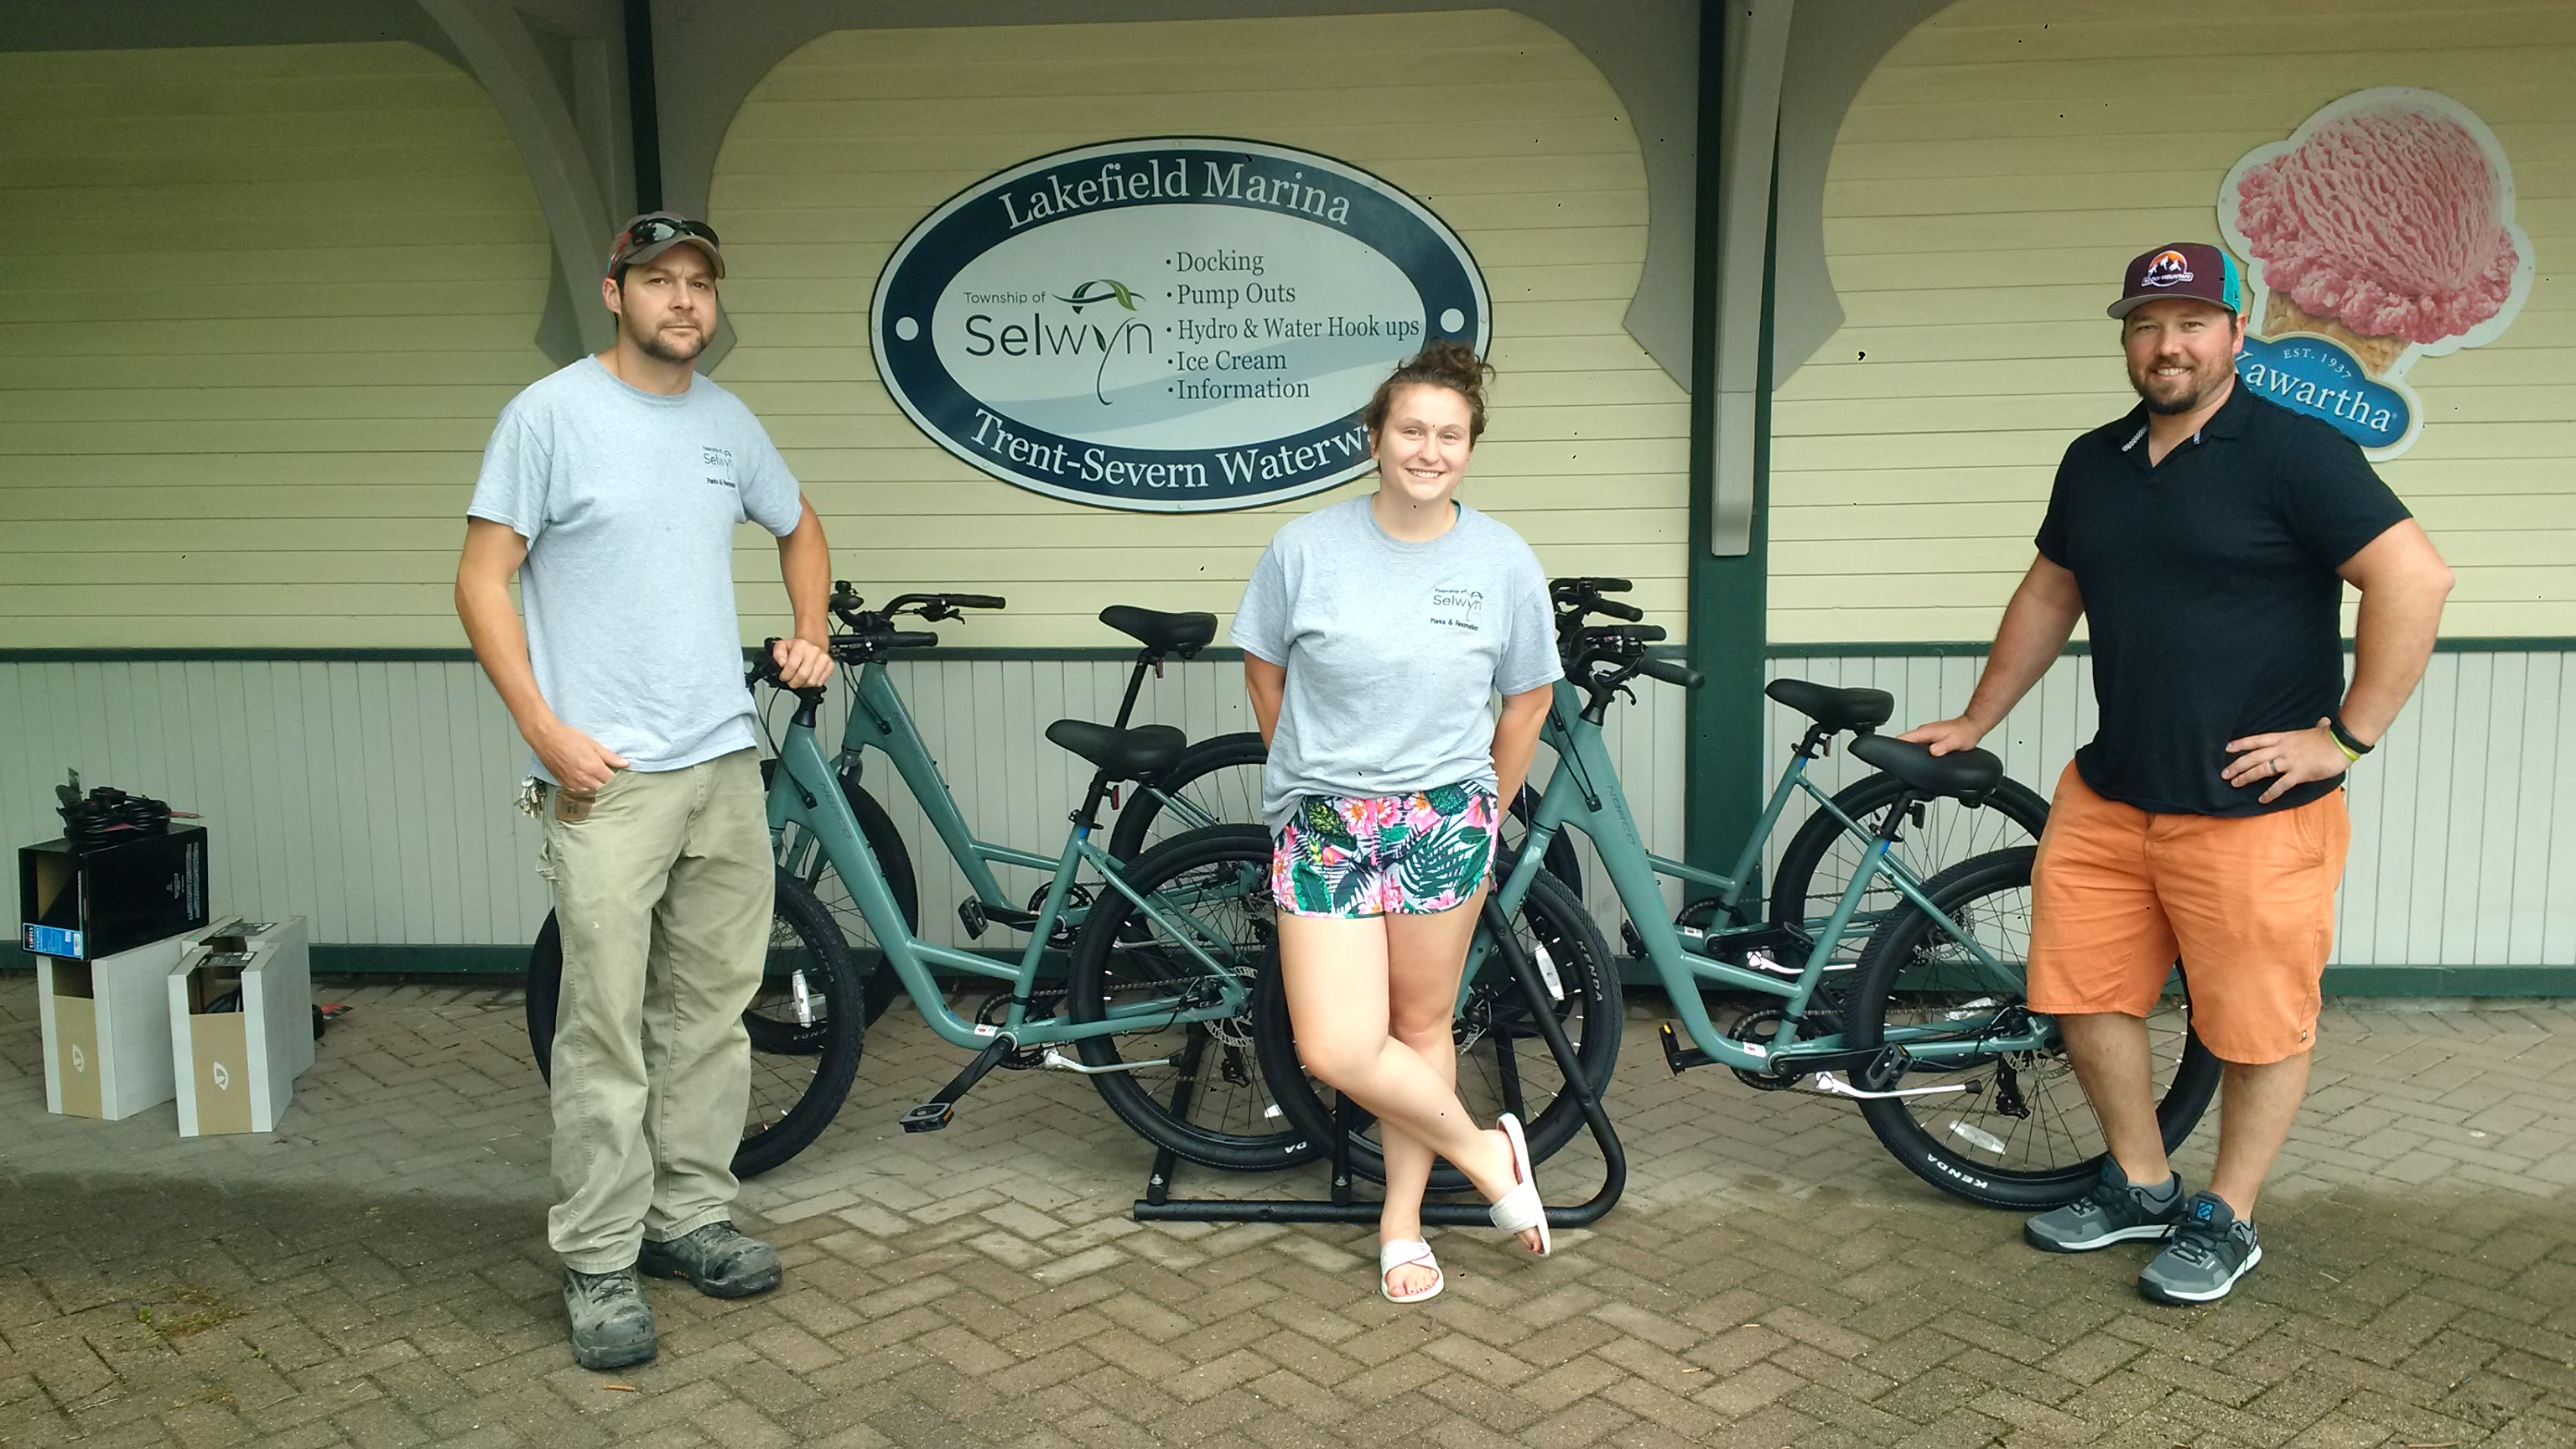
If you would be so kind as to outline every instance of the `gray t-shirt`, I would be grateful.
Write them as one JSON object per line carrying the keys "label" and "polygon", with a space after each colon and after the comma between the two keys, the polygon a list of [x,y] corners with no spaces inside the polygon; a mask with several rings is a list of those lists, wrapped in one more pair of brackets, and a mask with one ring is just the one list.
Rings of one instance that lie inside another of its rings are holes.
{"label": "gray t-shirt", "polygon": [[1398,541],[1379,528],[1365,495],[1292,521],[1278,531],[1253,573],[1229,636],[1234,645],[1287,670],[1285,693],[1264,776],[1263,815],[1275,832],[1305,795],[1377,798],[1466,781],[1494,789],[1492,695],[1524,693],[1561,678],[1545,575],[1537,556],[1512,529],[1462,504],[1449,531],[1423,544]]}
{"label": "gray t-shirt", "polygon": [[487,449],[468,514],[510,527],[530,542],[520,579],[530,658],[541,695],[558,716],[646,772],[673,770],[755,745],[753,700],[746,688],[732,570],[735,527],[752,520],[779,537],[793,532],[802,515],[800,487],[749,408],[703,376],[685,394],[666,396],[634,388],[588,357],[530,385],[505,407]]}

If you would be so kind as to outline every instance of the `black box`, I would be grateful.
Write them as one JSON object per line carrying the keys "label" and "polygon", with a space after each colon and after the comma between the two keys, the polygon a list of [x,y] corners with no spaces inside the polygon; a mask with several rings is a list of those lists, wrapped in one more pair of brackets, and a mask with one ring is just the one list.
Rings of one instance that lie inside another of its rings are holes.
{"label": "black box", "polygon": [[74,960],[94,960],[209,924],[207,831],[193,826],[90,849],[76,849],[65,839],[22,848],[19,853],[22,912],[22,946],[27,952]]}

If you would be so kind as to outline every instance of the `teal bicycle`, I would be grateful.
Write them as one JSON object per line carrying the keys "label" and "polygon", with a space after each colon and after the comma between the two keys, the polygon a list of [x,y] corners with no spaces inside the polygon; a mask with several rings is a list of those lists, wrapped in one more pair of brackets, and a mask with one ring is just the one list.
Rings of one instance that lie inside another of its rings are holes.
{"label": "teal bicycle", "polygon": [[[1053,873],[1058,860],[984,842],[974,834],[878,650],[871,652],[848,673],[848,705],[837,748],[827,763],[837,791],[846,801],[910,932],[920,929],[918,885],[910,850],[888,811],[863,784],[867,750],[879,752],[966,883],[969,894],[956,908],[967,937],[980,940],[993,925],[1026,932],[1035,925],[1045,886],[1024,900],[1005,894],[994,867],[1024,867]],[[1132,783],[1109,836],[1108,853],[1125,862],[1175,832],[1247,818],[1239,801],[1202,798],[1229,782],[1220,773],[1202,787],[1179,782],[1205,773],[1211,744],[1222,750],[1230,735],[1188,747],[1175,767],[1149,782]],[[817,836],[792,821],[781,831],[779,863],[809,887],[840,928],[865,978],[866,1020],[875,1020],[902,990],[896,975],[876,969],[881,957],[875,932]],[[1099,611],[1101,622],[1138,642],[1112,729],[1127,729],[1149,673],[1159,676],[1167,662],[1192,660],[1214,637],[1217,616],[1205,612],[1169,613],[1117,604]],[[829,604],[847,639],[905,638],[908,647],[930,647],[938,637],[905,624],[947,622],[1008,606],[999,596],[951,592],[902,594],[871,610],[844,581],[836,585]],[[1050,946],[1069,950],[1093,886],[1079,881],[1050,931]],[[777,759],[763,762],[774,776]]]}
{"label": "teal bicycle", "polygon": [[[830,650],[851,675],[856,704],[839,755],[826,757],[816,735],[825,690],[800,691],[769,779],[769,818],[779,851],[775,916],[764,983],[745,1019],[754,1050],[754,1092],[735,1171],[746,1176],[777,1166],[811,1142],[838,1110],[856,1073],[873,985],[885,981],[909,995],[939,1037],[976,1053],[954,1082],[901,1119],[911,1132],[946,1126],[963,1094],[994,1068],[1067,1070],[1088,1076],[1113,1110],[1148,1139],[1196,1162],[1243,1171],[1287,1166],[1311,1156],[1307,1135],[1278,1108],[1251,1043],[1250,996],[1275,950],[1268,886],[1269,838],[1259,826],[1219,826],[1180,833],[1126,861],[1101,846],[1103,804],[1117,786],[1164,780],[1188,748],[1178,729],[1056,720],[1045,736],[1096,768],[1059,853],[1048,857],[978,840],[965,827],[883,666],[890,653],[934,645],[936,635],[894,628],[894,610],[863,611],[844,598]],[[1025,948],[1003,960],[922,940],[857,808],[850,732],[886,750],[917,795],[947,804],[931,818],[952,851],[988,872],[961,910],[969,926],[1002,924],[1028,932]],[[1538,886],[1514,928],[1530,943],[1557,942],[1565,1015],[1588,1040],[1587,1066],[1606,1078],[1617,1032],[1616,989],[1605,948],[1569,891]],[[528,999],[530,1041],[542,1067],[549,1059],[561,970],[560,943],[550,917],[532,954]],[[1028,909],[986,904],[992,865],[1044,870],[1049,880]],[[807,883],[833,881],[865,930],[875,969],[864,972],[852,955],[849,932]],[[997,988],[970,1020],[951,1008],[934,973],[990,979]],[[1214,620],[1204,616],[1158,616],[1188,621],[1202,643]],[[1583,1032],[1586,1005],[1604,1002],[1594,1031]],[[764,650],[753,677],[776,682]]]}
{"label": "teal bicycle", "polygon": [[[1893,798],[1864,825],[1845,815],[1835,828],[1865,833],[1856,867],[1822,919],[1746,919],[1752,871],[1821,731],[1883,723],[1892,703],[1883,692],[1800,685],[1771,692],[1816,720],[1730,875],[1700,869],[1647,852],[1602,737],[1607,711],[1637,677],[1689,688],[1701,681],[1687,666],[1647,654],[1663,631],[1637,623],[1595,628],[1584,622],[1616,580],[1559,580],[1569,676],[1558,684],[1543,735],[1558,757],[1519,855],[1501,874],[1496,900],[1506,914],[1546,882],[1540,855],[1565,830],[1589,836],[1644,959],[1680,1018],[1660,1030],[1672,1071],[1722,1064],[1759,1090],[1802,1090],[1856,1101],[1889,1151],[1926,1182],[1982,1204],[2028,1209],[2072,1201],[2096,1178],[2104,1151],[2052,1020],[2023,1004],[2030,847],[1981,853],[1925,877],[1901,849],[1922,805],[1981,806],[2004,784],[2000,759],[1981,749],[1935,757],[1923,746],[1864,732],[1848,748],[1894,783]],[[2161,1125],[2168,1145],[2179,1145],[2206,1110],[2221,1068],[2189,1029],[2187,978],[2178,971],[2150,1025]],[[1255,1029],[1264,1071],[1288,1116],[1319,1141],[1334,1129],[1334,1112],[1298,1062],[1281,992],[1270,988],[1255,1003]],[[1570,1104],[1575,1095],[1530,1074],[1554,1070],[1542,1053],[1512,1086],[1520,1100]],[[1720,901],[1720,908],[1668,915],[1661,879]],[[1710,1012],[1709,992],[1761,1002],[1721,1028]],[[1377,1143],[1363,1135],[1351,1144],[1354,1170],[1382,1179]],[[1444,1166],[1434,1188],[1456,1191],[1465,1180]],[[1473,1030],[1462,1002],[1461,1040]]]}

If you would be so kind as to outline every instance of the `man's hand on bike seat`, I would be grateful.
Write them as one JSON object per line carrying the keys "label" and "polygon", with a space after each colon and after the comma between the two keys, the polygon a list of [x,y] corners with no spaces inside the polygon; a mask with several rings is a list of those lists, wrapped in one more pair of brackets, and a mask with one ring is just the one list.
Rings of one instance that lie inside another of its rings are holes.
{"label": "man's hand on bike seat", "polygon": [[1927,745],[1932,755],[1937,757],[1976,747],[1987,730],[1965,715],[1921,725],[1896,736],[1899,740]]}

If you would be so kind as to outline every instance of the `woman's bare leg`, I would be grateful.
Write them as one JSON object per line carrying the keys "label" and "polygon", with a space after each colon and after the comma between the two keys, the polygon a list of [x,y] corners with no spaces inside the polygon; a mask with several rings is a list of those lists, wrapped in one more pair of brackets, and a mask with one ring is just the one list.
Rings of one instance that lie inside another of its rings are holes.
{"label": "woman's bare leg", "polygon": [[[1474,912],[1461,910],[1434,917],[1336,918],[1280,915],[1283,980],[1300,1057],[1311,1074],[1362,1104],[1379,1119],[1390,1148],[1400,1135],[1417,1151],[1444,1157],[1459,1167],[1490,1202],[1514,1186],[1507,1141],[1499,1131],[1478,1129],[1454,1093],[1454,1061],[1447,1044],[1447,1001],[1442,1002],[1439,1048],[1446,1070],[1435,1070],[1423,1052],[1393,1036],[1389,940],[1396,930],[1405,932],[1408,960],[1421,960],[1422,932],[1389,923],[1464,920],[1463,931],[1473,931]],[[1409,1206],[1417,1236],[1421,1187],[1415,1186]],[[1456,949],[1462,961],[1465,934]],[[1427,1180],[1427,1158],[1418,1180]],[[1524,1239],[1535,1249],[1535,1231]]]}
{"label": "woman's bare leg", "polygon": [[[1457,1065],[1453,1022],[1460,978],[1484,897],[1482,885],[1467,903],[1444,913],[1387,916],[1391,1033],[1396,1041],[1416,1052],[1454,1093]],[[1431,1148],[1390,1124],[1381,1129],[1386,1167],[1386,1191],[1380,1229],[1381,1241],[1422,1238],[1420,1208],[1436,1158]],[[1398,1293],[1427,1288],[1434,1277],[1430,1269],[1414,1265],[1389,1275]],[[1535,1230],[1522,1237],[1535,1250]]]}

